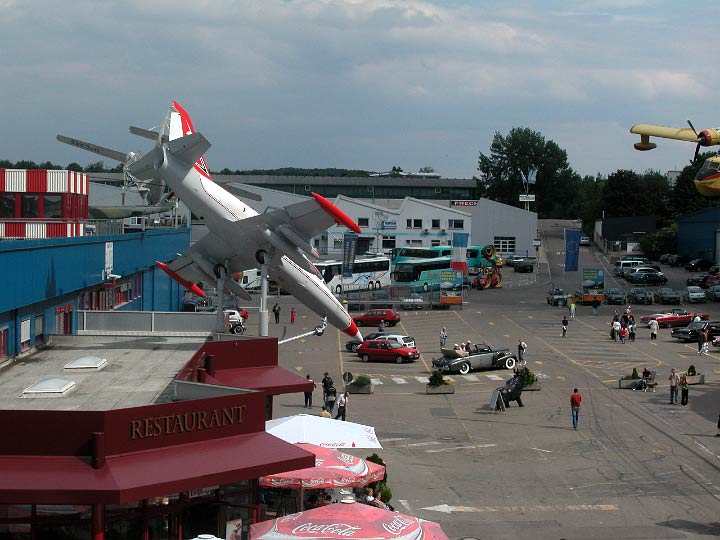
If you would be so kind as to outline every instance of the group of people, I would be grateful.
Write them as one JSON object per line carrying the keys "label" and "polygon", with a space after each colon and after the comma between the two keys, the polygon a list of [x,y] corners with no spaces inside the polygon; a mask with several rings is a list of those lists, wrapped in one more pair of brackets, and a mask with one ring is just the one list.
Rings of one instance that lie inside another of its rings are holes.
{"label": "group of people", "polygon": [[[275,303],[272,309],[276,325],[280,323],[281,308],[278,303]],[[290,324],[294,324],[296,320],[297,313],[294,307],[292,307],[290,313]]]}
{"label": "group of people", "polygon": [[688,403],[689,393],[689,389],[687,377],[687,374],[679,375],[673,367],[668,378],[670,382],[670,404],[678,404],[677,397],[679,387],[681,390],[681,404],[685,407]]}
{"label": "group of people", "polygon": [[628,306],[621,315],[616,307],[614,312],[611,324],[610,335],[611,339],[617,342],[619,341],[624,344],[628,339],[633,342],[635,341],[637,328],[631,306]]}

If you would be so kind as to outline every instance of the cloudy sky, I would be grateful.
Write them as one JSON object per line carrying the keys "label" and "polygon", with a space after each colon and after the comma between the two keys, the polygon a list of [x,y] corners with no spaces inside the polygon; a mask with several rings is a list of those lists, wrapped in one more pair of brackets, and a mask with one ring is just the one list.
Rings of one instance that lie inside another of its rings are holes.
{"label": "cloudy sky", "polygon": [[470,177],[476,174],[478,152],[488,153],[493,134],[522,126],[538,131],[567,150],[571,166],[581,174],[610,173],[620,168],[674,170],[687,164],[695,148],[682,142],[660,141],[657,151],[642,153],[633,150],[629,128],[636,122],[683,126],[689,117],[698,129],[720,125],[716,40],[720,3],[637,0],[570,1],[400,0],[129,0],[122,2],[95,0],[0,0],[0,159],[88,163],[98,158],[54,141],[56,133],[64,133],[122,150],[146,150],[148,141],[130,136],[127,125],[150,127],[159,124],[173,99],[180,102],[213,145],[206,157],[211,168],[339,167],[383,171],[397,164],[407,171],[430,165],[445,177]]}

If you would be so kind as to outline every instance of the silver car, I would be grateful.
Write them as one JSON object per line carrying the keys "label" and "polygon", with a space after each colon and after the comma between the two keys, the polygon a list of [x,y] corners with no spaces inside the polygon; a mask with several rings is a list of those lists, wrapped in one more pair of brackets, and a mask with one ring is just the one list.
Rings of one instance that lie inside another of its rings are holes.
{"label": "silver car", "polygon": [[706,302],[706,294],[704,290],[698,286],[689,286],[684,289],[683,297],[686,302],[694,303],[699,302],[703,303]]}
{"label": "silver car", "polygon": [[706,298],[710,300],[716,301],[720,300],[720,285],[713,285],[707,289],[706,292]]}

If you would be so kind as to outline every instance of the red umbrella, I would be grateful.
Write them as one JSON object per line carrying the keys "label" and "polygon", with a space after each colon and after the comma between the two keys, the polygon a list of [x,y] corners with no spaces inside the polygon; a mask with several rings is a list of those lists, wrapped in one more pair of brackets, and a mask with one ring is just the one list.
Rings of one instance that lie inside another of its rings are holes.
{"label": "red umbrella", "polygon": [[324,540],[370,539],[375,540],[449,540],[437,523],[436,523],[363,504],[352,502],[334,504],[250,525],[249,540],[299,540],[303,539]]}
{"label": "red umbrella", "polygon": [[286,472],[260,477],[259,481],[261,486],[278,488],[299,489],[312,489],[335,488],[366,485],[383,479],[385,472],[385,467],[339,451],[306,443],[299,443],[295,445],[316,455],[316,463],[315,467]]}

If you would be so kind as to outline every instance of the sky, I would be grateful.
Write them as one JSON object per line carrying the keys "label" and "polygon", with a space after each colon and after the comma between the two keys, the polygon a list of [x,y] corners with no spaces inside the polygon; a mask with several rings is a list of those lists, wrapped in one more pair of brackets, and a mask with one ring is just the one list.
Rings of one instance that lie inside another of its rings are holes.
{"label": "sky", "polygon": [[684,127],[690,118],[697,129],[719,126],[717,90],[720,86],[715,47],[720,3],[637,0],[512,1],[352,0],[125,0],[0,0],[0,159],[90,163],[102,158],[56,142],[55,135],[62,133],[123,151],[148,151],[150,142],[130,135],[127,126],[158,127],[174,99],[190,113],[196,128],[213,143],[205,158],[212,170],[290,167],[330,167],[386,171],[397,165],[410,172],[429,165],[445,178],[469,178],[477,174],[478,154],[488,154],[494,133],[505,135],[514,127],[532,128],[567,151],[570,166],[581,175],[608,174],[620,169],[674,171],[688,164],[695,148],[689,143],[661,140],[653,152],[635,152],[630,127],[638,122]]}

